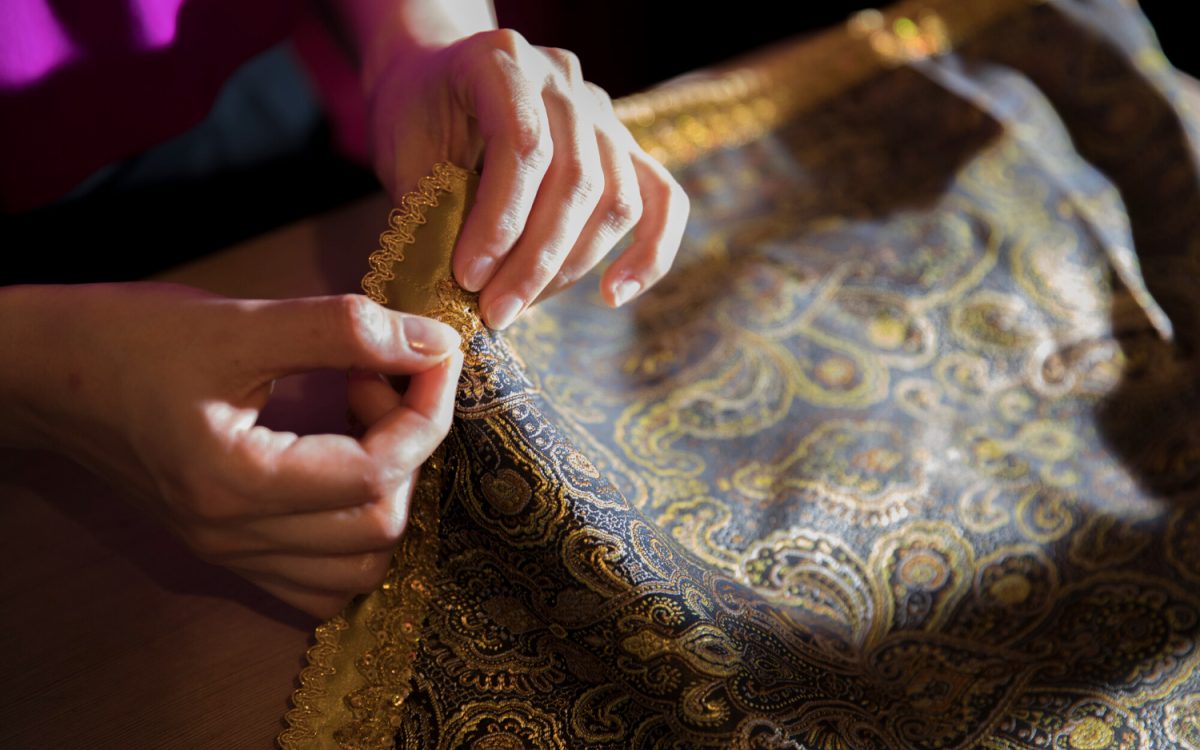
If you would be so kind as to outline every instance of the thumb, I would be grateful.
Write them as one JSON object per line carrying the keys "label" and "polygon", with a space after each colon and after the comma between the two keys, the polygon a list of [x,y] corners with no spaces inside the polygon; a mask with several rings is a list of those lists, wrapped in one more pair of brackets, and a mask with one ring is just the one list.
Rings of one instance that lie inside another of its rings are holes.
{"label": "thumb", "polygon": [[249,337],[257,343],[255,358],[276,376],[324,368],[368,370],[388,374],[422,373],[458,350],[461,340],[454,328],[431,319],[390,310],[360,294],[258,302],[251,314],[256,318],[250,325],[262,335]]}

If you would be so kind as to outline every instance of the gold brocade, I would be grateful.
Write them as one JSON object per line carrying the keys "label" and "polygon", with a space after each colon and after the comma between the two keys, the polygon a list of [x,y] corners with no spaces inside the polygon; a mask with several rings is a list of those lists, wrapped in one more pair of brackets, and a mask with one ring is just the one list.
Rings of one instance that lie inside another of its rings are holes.
{"label": "gold brocade", "polygon": [[608,311],[589,279],[531,311],[502,335],[482,327],[471,296],[450,281],[449,258],[475,183],[465,170],[440,165],[393,214],[363,285],[376,301],[447,320],[462,332],[466,355],[452,432],[423,472],[387,584],[320,628],[280,742],[285,748],[742,748],[746,750],[1123,750],[1200,748],[1200,389],[1200,308],[1195,291],[1200,263],[1199,107],[1193,90],[1163,60],[1136,9],[1121,0],[902,4],[884,15],[860,15],[843,29],[769,53],[715,78],[683,82],[617,104],[640,142],[668,163],[693,200],[689,226],[672,274],[624,309]]}

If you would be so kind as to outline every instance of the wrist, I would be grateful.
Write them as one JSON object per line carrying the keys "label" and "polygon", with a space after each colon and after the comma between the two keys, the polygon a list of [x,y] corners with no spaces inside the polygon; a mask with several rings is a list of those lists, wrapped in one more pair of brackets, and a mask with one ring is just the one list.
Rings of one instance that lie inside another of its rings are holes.
{"label": "wrist", "polygon": [[340,11],[358,52],[360,63],[360,75],[364,90],[370,92],[380,74],[399,57],[419,56],[435,51],[471,35],[496,28],[496,19],[490,0],[355,0],[338,0]]}

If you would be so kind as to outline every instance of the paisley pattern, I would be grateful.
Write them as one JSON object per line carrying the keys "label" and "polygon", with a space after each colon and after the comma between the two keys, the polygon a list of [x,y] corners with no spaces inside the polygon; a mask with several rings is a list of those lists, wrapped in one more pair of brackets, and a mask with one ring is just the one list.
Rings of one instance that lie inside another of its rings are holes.
{"label": "paisley pattern", "polygon": [[[893,23],[896,49],[914,52],[799,115],[706,151],[701,135],[673,153],[666,135],[656,143],[692,196],[692,219],[674,272],[626,310],[608,311],[587,282],[544,304],[503,336],[466,324],[468,354],[455,426],[441,452],[427,609],[393,721],[395,747],[491,750],[660,748],[1105,750],[1200,748],[1200,549],[1197,280],[1200,269],[1200,119],[1192,87],[1165,64],[1136,8],[1118,0],[1065,0],[1020,7],[960,39],[951,18]],[[955,42],[954,50],[919,46],[929,27]]]}

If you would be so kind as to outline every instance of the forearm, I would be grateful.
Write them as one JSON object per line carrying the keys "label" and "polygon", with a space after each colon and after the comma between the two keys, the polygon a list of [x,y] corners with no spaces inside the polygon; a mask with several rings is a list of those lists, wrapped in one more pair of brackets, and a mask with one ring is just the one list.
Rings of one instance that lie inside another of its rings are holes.
{"label": "forearm", "polygon": [[369,88],[383,67],[399,53],[410,50],[437,48],[472,34],[496,28],[495,14],[490,0],[330,0],[358,54],[364,86]]}

